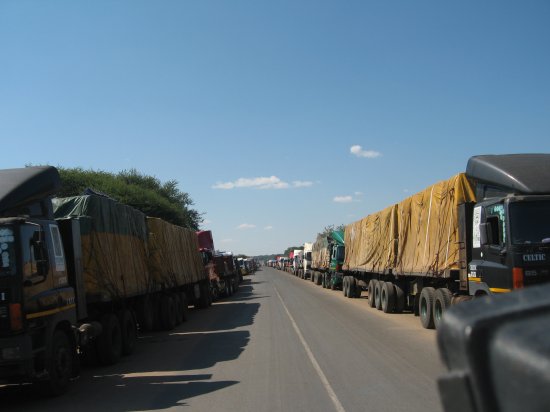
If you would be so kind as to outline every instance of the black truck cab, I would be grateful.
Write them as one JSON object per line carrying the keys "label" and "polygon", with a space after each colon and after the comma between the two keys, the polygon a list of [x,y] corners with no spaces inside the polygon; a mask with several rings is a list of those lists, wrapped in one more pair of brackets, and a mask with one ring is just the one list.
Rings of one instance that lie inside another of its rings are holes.
{"label": "black truck cab", "polygon": [[495,293],[507,292],[530,285],[550,281],[550,154],[525,154],[523,155],[489,155],[472,157],[468,163],[466,174],[475,181],[477,203],[472,205],[471,230],[471,253],[467,270],[469,294],[474,296]]}

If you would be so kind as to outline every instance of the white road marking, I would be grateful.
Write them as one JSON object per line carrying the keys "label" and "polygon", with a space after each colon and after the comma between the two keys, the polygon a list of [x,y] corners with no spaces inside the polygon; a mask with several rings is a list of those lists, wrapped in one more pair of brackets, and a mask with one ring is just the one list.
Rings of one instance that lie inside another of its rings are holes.
{"label": "white road marking", "polygon": [[274,286],[276,292],[290,320],[292,325],[300,340],[313,366],[326,390],[334,405],[337,412],[345,412],[344,408],[340,402],[329,382],[322,370],[301,332],[294,319],[290,313],[279,292],[277,288]]}

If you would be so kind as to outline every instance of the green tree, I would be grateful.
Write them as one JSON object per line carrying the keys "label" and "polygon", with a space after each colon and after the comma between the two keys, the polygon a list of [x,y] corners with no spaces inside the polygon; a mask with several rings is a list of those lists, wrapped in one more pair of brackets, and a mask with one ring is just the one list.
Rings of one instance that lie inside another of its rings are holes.
{"label": "green tree", "polygon": [[178,182],[174,180],[162,183],[156,177],[144,175],[133,169],[115,174],[102,171],[84,170],[80,168],[58,168],[63,186],[57,196],[64,197],[80,195],[88,188],[102,193],[120,202],[131,206],[151,217],[157,217],[174,224],[196,230],[202,221],[202,216],[198,211],[192,208],[194,204],[188,193],[182,192],[177,188]]}
{"label": "green tree", "polygon": [[328,236],[334,231],[344,231],[345,227],[343,224],[336,226],[333,224],[326,226],[322,231],[318,233],[318,237],[321,236],[327,237]]}

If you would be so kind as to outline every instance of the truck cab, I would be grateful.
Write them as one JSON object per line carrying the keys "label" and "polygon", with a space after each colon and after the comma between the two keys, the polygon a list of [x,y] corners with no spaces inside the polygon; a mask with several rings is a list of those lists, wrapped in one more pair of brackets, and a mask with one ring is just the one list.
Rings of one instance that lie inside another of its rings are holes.
{"label": "truck cab", "polygon": [[477,156],[470,159],[466,174],[476,182],[476,195],[477,203],[473,206],[471,222],[471,255],[467,269],[469,294],[475,296],[505,292],[531,285],[550,281],[550,155],[536,154],[526,155]]}
{"label": "truck cab", "polygon": [[[50,196],[60,187],[60,180],[56,169],[51,167],[34,167],[30,168],[5,170],[0,172],[0,382],[48,380],[54,393],[63,390],[69,378],[76,374],[76,336],[73,330],[77,316],[75,300],[75,290],[70,284],[59,227],[53,217]],[[58,354],[60,344],[64,349]]]}

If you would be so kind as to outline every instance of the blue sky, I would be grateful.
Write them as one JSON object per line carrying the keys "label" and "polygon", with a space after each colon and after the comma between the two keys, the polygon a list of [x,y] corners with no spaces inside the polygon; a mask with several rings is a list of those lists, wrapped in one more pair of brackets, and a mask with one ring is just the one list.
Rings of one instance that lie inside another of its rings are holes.
{"label": "blue sky", "polygon": [[0,5],[0,146],[3,169],[38,164],[111,171],[134,168],[164,181],[176,179],[195,202],[196,209],[204,214],[204,228],[212,230],[217,248],[250,255],[282,252],[285,248],[311,241],[327,225],[349,223],[398,201],[433,183],[463,171],[470,155],[550,151],[550,1],[321,1],[202,0],[198,1],[49,1],[1,0]]}

